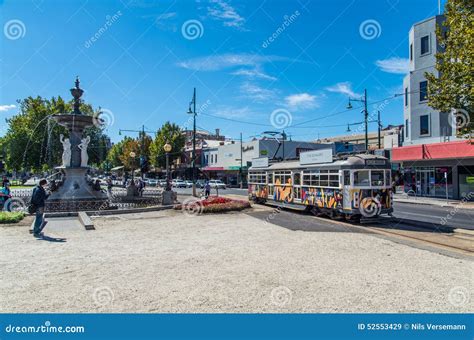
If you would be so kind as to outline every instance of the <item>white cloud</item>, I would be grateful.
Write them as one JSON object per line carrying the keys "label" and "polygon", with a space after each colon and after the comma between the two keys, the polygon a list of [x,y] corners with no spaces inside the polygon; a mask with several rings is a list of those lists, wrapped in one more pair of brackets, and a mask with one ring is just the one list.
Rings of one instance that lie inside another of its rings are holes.
{"label": "white cloud", "polygon": [[258,68],[253,68],[255,69],[240,69],[236,71],[233,72],[232,75],[247,76],[245,77],[254,78],[259,78],[267,80],[273,80],[271,81],[277,80],[277,78],[267,74],[262,71]]}
{"label": "white cloud", "polygon": [[393,57],[388,59],[382,60],[378,60],[375,62],[376,66],[377,66],[384,72],[396,74],[407,74],[409,71],[409,59],[396,57]]}
{"label": "white cloud", "polygon": [[262,102],[267,101],[274,98],[276,93],[272,90],[267,89],[260,87],[257,85],[247,82],[245,82],[240,86],[240,90],[241,94],[245,97],[253,100],[257,102]]}
{"label": "white cloud", "polygon": [[16,105],[10,104],[12,105],[0,105],[0,112],[3,112],[8,111],[12,109],[16,108]]}
{"label": "white cloud", "polygon": [[360,97],[361,95],[356,93],[352,90],[352,86],[350,82],[341,82],[326,88],[327,91],[344,94],[351,97]]}
{"label": "white cloud", "polygon": [[309,93],[298,93],[300,94],[295,94],[285,97],[285,101],[289,108],[293,109],[293,110],[314,108],[318,106],[317,100],[317,96],[308,94]]}
{"label": "white cloud", "polygon": [[227,2],[223,0],[210,0],[211,6],[207,7],[208,14],[212,19],[223,21],[224,26],[237,28],[242,30],[246,19],[239,15],[235,9]]}
{"label": "white cloud", "polygon": [[178,66],[188,69],[203,71],[214,71],[241,66],[253,67],[256,68],[260,65],[267,62],[282,60],[286,60],[285,58],[274,56],[265,56],[254,54],[231,54],[213,55],[203,57],[199,57],[191,59],[178,63]]}

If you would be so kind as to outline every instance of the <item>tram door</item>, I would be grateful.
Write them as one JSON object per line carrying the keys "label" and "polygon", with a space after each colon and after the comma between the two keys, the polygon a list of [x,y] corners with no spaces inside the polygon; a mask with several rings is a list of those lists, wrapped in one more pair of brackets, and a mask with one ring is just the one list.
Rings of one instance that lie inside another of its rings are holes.
{"label": "tram door", "polygon": [[343,184],[343,209],[346,210],[351,210],[352,208],[351,195],[351,191],[350,193],[351,185],[350,172],[349,170],[345,170],[344,169],[342,178]]}

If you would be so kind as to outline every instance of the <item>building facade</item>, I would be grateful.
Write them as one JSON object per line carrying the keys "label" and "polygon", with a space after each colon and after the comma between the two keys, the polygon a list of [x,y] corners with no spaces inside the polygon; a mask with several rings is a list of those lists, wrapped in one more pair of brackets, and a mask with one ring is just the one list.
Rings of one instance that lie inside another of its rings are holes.
{"label": "building facade", "polygon": [[436,28],[445,29],[441,25],[445,19],[441,14],[414,24],[409,33],[409,73],[403,80],[404,92],[404,140],[403,147],[393,148],[391,157],[392,161],[400,166],[400,173],[399,184],[403,184],[405,192],[419,196],[474,200],[474,141],[466,139],[460,139],[456,137],[456,124],[454,115],[449,112],[440,112],[428,106],[427,80],[425,76],[427,72],[439,76],[436,66],[436,53],[443,51],[437,40],[436,33]]}

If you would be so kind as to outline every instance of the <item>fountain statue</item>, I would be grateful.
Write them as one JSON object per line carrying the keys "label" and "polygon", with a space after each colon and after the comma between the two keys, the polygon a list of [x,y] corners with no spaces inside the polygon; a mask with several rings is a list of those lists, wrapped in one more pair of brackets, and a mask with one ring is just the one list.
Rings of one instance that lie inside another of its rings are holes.
{"label": "fountain statue", "polygon": [[60,136],[60,142],[62,143],[63,147],[62,162],[62,166],[65,167],[69,167],[71,163],[71,144],[69,138],[64,139],[64,135],[62,133]]}
{"label": "fountain statue", "polygon": [[87,167],[88,165],[88,156],[87,149],[88,145],[90,142],[90,136],[86,136],[88,137],[81,139],[81,143],[78,146],[78,147],[81,151],[81,167]]}
{"label": "fountain statue", "polygon": [[79,77],[77,77],[75,83],[75,87],[70,90],[74,99],[73,112],[61,114],[56,114],[52,116],[57,123],[67,128],[69,132],[69,138],[65,138],[62,134],[59,141],[63,144],[62,166],[58,167],[63,173],[63,178],[62,183],[57,190],[53,192],[47,201],[46,208],[49,211],[70,211],[93,210],[103,209],[108,207],[107,195],[100,190],[96,190],[89,182],[87,177],[89,170],[87,149],[91,140],[89,136],[84,137],[83,133],[86,128],[93,126],[94,121],[94,117],[82,113],[80,109],[81,97],[84,91],[80,87]]}

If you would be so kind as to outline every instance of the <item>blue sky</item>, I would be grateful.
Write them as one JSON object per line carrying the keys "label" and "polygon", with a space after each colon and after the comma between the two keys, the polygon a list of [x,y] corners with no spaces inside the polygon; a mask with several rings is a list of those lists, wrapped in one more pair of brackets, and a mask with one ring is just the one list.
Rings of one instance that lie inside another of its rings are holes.
{"label": "blue sky", "polygon": [[[360,122],[363,118],[360,108],[345,112],[348,96],[360,96],[367,88],[370,114],[380,110],[383,124],[403,124],[402,98],[380,101],[402,91],[402,81],[406,68],[408,31],[413,23],[438,13],[438,0],[423,0],[243,1],[230,0],[166,1],[123,0],[119,1],[0,0],[0,17],[3,29],[1,38],[0,116],[2,120],[17,113],[16,100],[30,96],[71,98],[69,91],[77,74],[85,91],[83,99],[95,107],[103,107],[108,133],[114,142],[120,139],[118,129],[139,129],[143,123],[148,130],[157,130],[167,119],[185,128],[192,128],[190,116],[186,114],[193,89],[197,87],[198,127],[212,131],[218,127],[225,136],[238,138],[240,131],[246,140],[264,131],[284,128],[295,140],[312,140],[345,133],[348,123]],[[370,124],[370,130],[376,130],[376,124]],[[0,135],[6,131],[3,125]]]}

